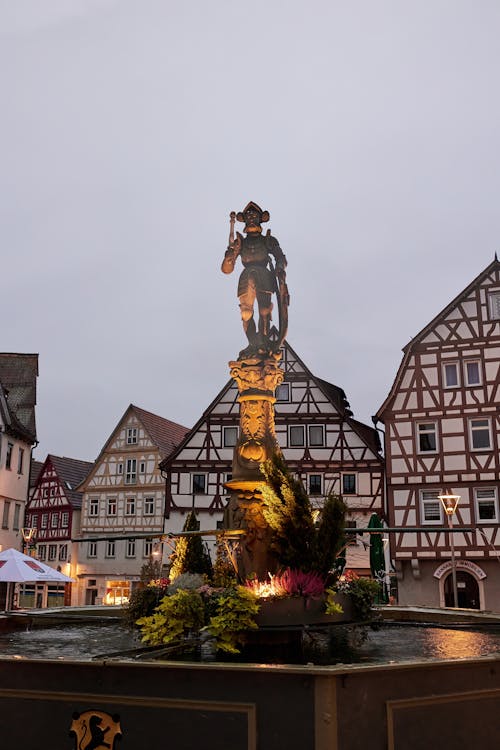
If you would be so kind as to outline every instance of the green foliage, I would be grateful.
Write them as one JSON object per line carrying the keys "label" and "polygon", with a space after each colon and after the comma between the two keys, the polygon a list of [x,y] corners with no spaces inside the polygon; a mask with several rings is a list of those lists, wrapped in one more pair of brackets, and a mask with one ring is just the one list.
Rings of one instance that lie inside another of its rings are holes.
{"label": "green foliage", "polygon": [[162,564],[161,560],[155,560],[151,554],[148,559],[141,568],[140,575],[140,581],[145,584],[148,584],[150,581],[160,579],[162,572]]}
{"label": "green foliage", "polygon": [[[180,575],[184,573],[199,573],[211,577],[212,573],[212,566],[210,556],[203,543],[201,536],[193,536],[189,537],[181,537],[177,539],[175,550],[172,556],[172,563],[170,571],[170,580],[173,581]],[[183,526],[183,531],[194,531],[198,530],[198,522],[194,511],[190,511]]]}
{"label": "green foliage", "polygon": [[178,590],[174,595],[164,597],[152,616],[140,618],[137,622],[137,626],[142,630],[142,641],[150,645],[165,645],[184,638],[193,631],[198,631],[204,625],[204,604],[201,596],[197,591],[189,590]]}
{"label": "green foliage", "polygon": [[152,615],[155,609],[166,592],[165,587],[155,586],[145,586],[134,590],[131,595],[125,610],[125,619],[127,624],[130,628],[134,628],[139,618],[147,617]]}
{"label": "green foliage", "polygon": [[312,507],[308,496],[301,482],[293,478],[288,471],[285,461],[279,453],[261,465],[261,469],[267,481],[262,490],[263,502],[262,510],[265,518],[273,532],[272,549],[276,556],[281,567],[317,573],[326,577],[334,565],[335,558],[342,545],[344,530],[346,507],[340,496],[332,495],[327,497],[317,525],[314,521]]}
{"label": "green foliage", "polygon": [[229,557],[228,552],[224,543],[220,538],[217,538],[216,547],[216,553],[215,562],[213,568],[213,585],[219,587],[224,587],[235,586],[237,583],[237,578],[235,569]]}
{"label": "green foliage", "polygon": [[372,615],[372,607],[377,598],[380,593],[380,585],[376,580],[362,577],[352,577],[343,589],[351,598],[353,605],[354,615],[356,619],[363,621],[371,619]]}
{"label": "green foliage", "polygon": [[337,614],[342,614],[344,610],[340,604],[335,600],[337,593],[333,588],[327,588],[325,591],[326,596],[325,603],[325,610],[326,614],[330,615]]}
{"label": "green foliage", "polygon": [[216,614],[210,618],[207,630],[216,640],[217,649],[230,653],[237,654],[241,650],[237,647],[244,643],[245,631],[258,628],[254,618],[260,609],[254,594],[242,585],[226,590],[217,597]]}

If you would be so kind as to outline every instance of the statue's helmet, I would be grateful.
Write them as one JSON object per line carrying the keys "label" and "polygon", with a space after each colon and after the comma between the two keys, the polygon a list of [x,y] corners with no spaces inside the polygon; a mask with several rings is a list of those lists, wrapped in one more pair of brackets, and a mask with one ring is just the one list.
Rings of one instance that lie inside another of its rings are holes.
{"label": "statue's helmet", "polygon": [[245,222],[245,232],[250,233],[261,233],[262,231],[261,224],[269,221],[270,216],[268,211],[262,210],[255,202],[250,201],[244,209],[240,212],[238,212],[236,217],[239,222]]}

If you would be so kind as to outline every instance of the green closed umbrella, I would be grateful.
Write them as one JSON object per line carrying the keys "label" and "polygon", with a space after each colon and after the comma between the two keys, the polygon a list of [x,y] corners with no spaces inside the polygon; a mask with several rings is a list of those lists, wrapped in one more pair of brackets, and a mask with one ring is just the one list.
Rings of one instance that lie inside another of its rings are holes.
{"label": "green closed umbrella", "polygon": [[380,529],[380,533],[370,533],[370,566],[373,577],[380,583],[381,591],[379,603],[387,603],[388,599],[385,581],[385,561],[384,548],[382,536],[383,525],[378,515],[373,512],[368,524],[368,528],[372,529]]}

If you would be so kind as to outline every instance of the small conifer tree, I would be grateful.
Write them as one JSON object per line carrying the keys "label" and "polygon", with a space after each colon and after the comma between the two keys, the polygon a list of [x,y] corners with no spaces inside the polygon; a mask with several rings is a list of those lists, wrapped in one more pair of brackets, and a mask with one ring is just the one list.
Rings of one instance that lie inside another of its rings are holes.
{"label": "small conifer tree", "polygon": [[[210,556],[204,545],[201,537],[196,535],[189,537],[181,537],[177,540],[174,552],[172,556],[172,563],[169,576],[172,583],[179,575],[184,573],[203,574],[211,578],[212,572],[212,566]],[[198,523],[194,511],[190,511],[183,526],[183,531],[194,531],[198,530]]]}

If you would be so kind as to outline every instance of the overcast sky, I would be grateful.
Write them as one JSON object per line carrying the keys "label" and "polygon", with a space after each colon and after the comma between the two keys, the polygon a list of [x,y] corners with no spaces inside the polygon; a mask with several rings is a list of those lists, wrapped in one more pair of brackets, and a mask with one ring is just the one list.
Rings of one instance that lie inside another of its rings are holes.
{"label": "overcast sky", "polygon": [[270,227],[287,256],[291,302],[288,340],[313,373],[344,388],[356,417],[368,423],[389,392],[405,344],[491,261],[500,246],[500,5],[498,0],[348,1],[326,0],[49,0],[0,0],[0,83],[2,92],[0,194],[0,219],[2,252],[1,351],[39,352],[37,458],[52,453],[93,460],[130,402],[191,427],[229,378],[227,363],[245,344],[236,298],[237,274],[224,276],[219,268],[227,243],[229,213],[254,200],[271,213]]}

